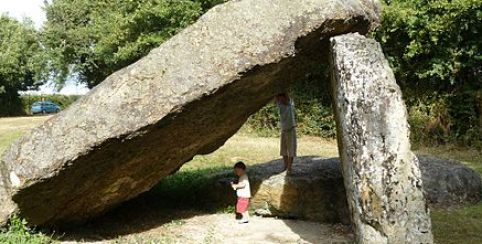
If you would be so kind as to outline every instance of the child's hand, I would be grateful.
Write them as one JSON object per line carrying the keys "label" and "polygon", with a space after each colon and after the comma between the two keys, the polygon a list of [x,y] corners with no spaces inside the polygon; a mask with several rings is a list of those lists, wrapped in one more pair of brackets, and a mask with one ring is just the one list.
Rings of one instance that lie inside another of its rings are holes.
{"label": "child's hand", "polygon": [[236,188],[233,182],[230,183],[233,190],[236,190]]}

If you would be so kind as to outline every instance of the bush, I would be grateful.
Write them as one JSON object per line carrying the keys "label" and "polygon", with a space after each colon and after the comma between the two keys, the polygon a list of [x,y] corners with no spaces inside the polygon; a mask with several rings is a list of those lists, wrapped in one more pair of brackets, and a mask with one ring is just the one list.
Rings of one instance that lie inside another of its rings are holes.
{"label": "bush", "polygon": [[[331,103],[331,91],[330,80],[327,72],[329,67],[320,65],[314,65],[310,67],[303,67],[309,72],[302,78],[295,81],[289,93],[293,100],[295,105],[296,120],[298,125],[297,130],[300,135],[320,136],[324,138],[334,138],[336,135],[336,126]],[[248,126],[261,136],[279,136],[279,116],[277,106],[272,102],[253,115],[248,120]]]}
{"label": "bush", "polygon": [[1,88],[2,88],[0,85],[0,117],[11,116],[16,116],[25,115],[25,113],[23,109],[21,100],[18,95],[19,94],[15,91],[2,93]]}
{"label": "bush", "polygon": [[[432,141],[441,142],[455,142],[471,146],[480,144],[481,138],[482,119],[481,115],[482,109],[482,57],[480,51],[482,47],[482,39],[478,37],[482,31],[482,1],[472,0],[385,0],[384,10],[381,25],[375,34],[376,39],[380,42],[393,69],[398,82],[403,90],[411,113],[412,129],[412,135],[416,138],[426,142]],[[426,124],[421,124],[425,116]]]}
{"label": "bush", "polygon": [[449,113],[447,101],[447,96],[430,100],[426,99],[424,101],[420,100],[409,108],[409,123],[411,127],[411,138],[413,142],[434,145],[448,143],[452,138],[452,132],[453,122]]}

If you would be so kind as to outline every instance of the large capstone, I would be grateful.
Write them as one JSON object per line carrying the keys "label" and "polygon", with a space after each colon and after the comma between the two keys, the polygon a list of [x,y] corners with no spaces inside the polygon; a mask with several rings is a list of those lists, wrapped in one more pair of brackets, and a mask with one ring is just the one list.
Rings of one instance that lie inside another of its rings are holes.
{"label": "large capstone", "polygon": [[359,243],[432,243],[431,222],[422,186],[422,178],[417,157],[411,152],[409,138],[409,127],[407,121],[407,111],[393,73],[382,51],[381,47],[376,41],[357,34],[348,34],[331,38],[331,52],[333,79],[333,92],[338,132],[338,142],[344,180],[351,217]]}
{"label": "large capstone", "polygon": [[81,221],[99,214],[117,204],[148,190],[165,176],[175,172],[195,155],[210,153],[218,148],[239,129],[249,116],[261,108],[276,94],[307,72],[304,68],[314,64],[321,64],[328,61],[327,49],[329,37],[350,32],[366,33],[379,22],[379,0],[346,1],[342,0],[278,0],[240,0],[228,2],[215,7],[193,24],[135,63],[113,74],[76,103],[18,140],[6,152],[1,159],[0,202],[0,222],[5,222],[12,213],[16,212],[32,224],[48,226]]}

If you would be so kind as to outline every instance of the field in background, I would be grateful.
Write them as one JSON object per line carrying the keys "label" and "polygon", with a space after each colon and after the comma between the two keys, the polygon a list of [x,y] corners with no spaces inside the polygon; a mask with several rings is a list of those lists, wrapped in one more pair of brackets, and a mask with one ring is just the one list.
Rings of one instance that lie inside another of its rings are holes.
{"label": "field in background", "polygon": [[[177,174],[170,177],[169,181],[178,184],[176,189],[190,189],[195,188],[198,181],[193,181],[189,178],[185,179],[179,179],[190,174],[200,176],[196,172],[212,168],[230,168],[237,160],[243,160],[249,165],[266,162],[278,158],[278,138],[257,137],[244,127],[240,132],[227,141],[225,145],[212,154],[204,156],[197,156],[190,162],[181,168],[181,174]],[[437,243],[482,243],[482,203],[474,206],[469,206],[450,209],[433,209],[432,216],[434,233]],[[50,117],[48,116],[41,116],[37,117],[0,118],[0,154],[4,151],[9,143],[24,133],[29,129],[38,125]],[[477,150],[460,148],[453,146],[435,147],[417,147],[417,152],[436,155],[442,157],[460,160],[482,174],[482,153]],[[335,140],[324,140],[317,137],[302,137],[299,141],[299,155],[318,155],[328,157],[336,157],[338,152]],[[0,233],[0,240],[5,240],[5,233]]]}
{"label": "field in background", "polygon": [[0,154],[2,154],[4,150],[8,147],[10,143],[19,137],[24,133],[29,130],[39,125],[46,120],[52,116],[29,116],[27,117],[16,117],[0,118]]}

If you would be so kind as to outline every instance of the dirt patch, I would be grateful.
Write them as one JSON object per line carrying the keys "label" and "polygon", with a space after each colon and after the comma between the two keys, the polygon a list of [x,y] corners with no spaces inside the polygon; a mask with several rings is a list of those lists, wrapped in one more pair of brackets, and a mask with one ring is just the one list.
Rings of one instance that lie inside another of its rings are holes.
{"label": "dirt patch", "polygon": [[[94,243],[199,243],[346,243],[353,242],[353,236],[345,226],[336,226],[304,221],[292,220],[285,220],[272,218],[252,217],[250,223],[246,224],[239,224],[235,222],[233,214],[206,214],[173,221],[145,231],[141,233],[131,234],[121,237],[109,240],[91,240],[85,242]],[[75,243],[75,241],[67,241],[61,243]]]}
{"label": "dirt patch", "polygon": [[233,213],[210,213],[205,211],[167,208],[161,204],[164,197],[158,195],[147,193],[122,205],[99,218],[95,219],[81,227],[74,227],[69,230],[57,231],[56,239],[64,243],[184,243],[284,243],[351,243],[354,237],[348,226],[324,224],[306,221],[270,218],[265,218],[253,216],[249,224],[237,224]]}

